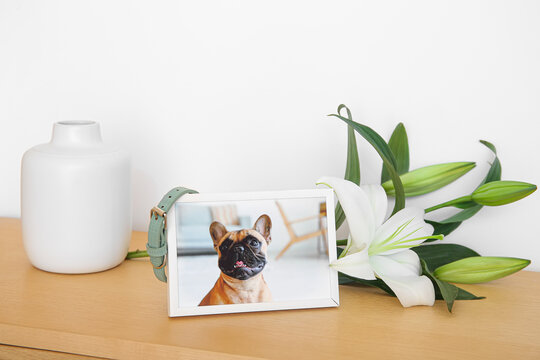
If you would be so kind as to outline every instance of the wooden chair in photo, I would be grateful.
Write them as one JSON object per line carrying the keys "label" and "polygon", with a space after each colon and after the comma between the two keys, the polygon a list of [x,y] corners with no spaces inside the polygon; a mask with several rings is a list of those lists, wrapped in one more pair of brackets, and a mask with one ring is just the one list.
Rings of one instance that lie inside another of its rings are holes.
{"label": "wooden chair in photo", "polygon": [[[291,220],[287,217],[282,207],[278,201],[276,201],[277,208],[278,208],[290,237],[289,241],[276,257],[276,260],[280,258],[293,244],[312,238],[317,238],[322,235],[324,247],[327,254],[328,252],[328,244],[326,234],[326,228],[324,219],[326,216],[326,204],[321,202],[319,209],[319,214],[307,217]],[[293,224],[295,224],[314,219],[318,219],[319,230],[306,234],[301,235],[297,235],[293,228]]]}

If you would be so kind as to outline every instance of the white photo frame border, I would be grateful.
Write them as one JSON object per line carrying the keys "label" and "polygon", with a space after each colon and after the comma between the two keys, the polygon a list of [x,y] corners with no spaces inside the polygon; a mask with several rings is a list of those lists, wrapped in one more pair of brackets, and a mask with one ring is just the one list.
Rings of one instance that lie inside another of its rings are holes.
{"label": "white photo frame border", "polygon": [[327,235],[329,264],[337,258],[334,207],[334,192],[330,189],[309,189],[305,190],[270,191],[256,192],[186,194],[174,203],[167,216],[167,228],[168,256],[167,260],[168,292],[168,311],[169,317],[251,312],[314,308],[335,307],[339,306],[338,271],[328,266],[329,276],[330,297],[323,299],[313,299],[260,303],[196,306],[180,307],[179,300],[178,264],[176,237],[177,233],[176,220],[176,203],[191,203],[229,201],[270,200],[277,200],[307,198],[325,198],[327,213]]}

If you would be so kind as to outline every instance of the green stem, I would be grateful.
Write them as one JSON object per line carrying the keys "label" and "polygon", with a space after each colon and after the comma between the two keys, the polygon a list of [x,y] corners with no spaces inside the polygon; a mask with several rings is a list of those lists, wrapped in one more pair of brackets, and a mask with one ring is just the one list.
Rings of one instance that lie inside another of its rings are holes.
{"label": "green stem", "polygon": [[149,256],[146,250],[141,250],[137,249],[136,251],[132,251],[127,253],[126,259],[132,259],[136,258],[149,257]]}
{"label": "green stem", "polygon": [[425,213],[428,213],[445,207],[449,207],[454,206],[457,204],[469,202],[473,201],[471,194],[466,196],[463,196],[459,198],[442,203],[429,208],[425,209]]}

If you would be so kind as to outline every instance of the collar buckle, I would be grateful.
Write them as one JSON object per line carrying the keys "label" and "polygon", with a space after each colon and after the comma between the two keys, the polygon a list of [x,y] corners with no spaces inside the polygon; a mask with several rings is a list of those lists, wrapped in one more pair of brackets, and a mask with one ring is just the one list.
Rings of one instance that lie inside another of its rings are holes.
{"label": "collar buckle", "polygon": [[158,220],[160,216],[161,217],[164,219],[164,225],[166,228],[167,224],[167,212],[166,212],[162,209],[155,206],[150,211],[150,216],[151,220],[153,218],[156,220]]}

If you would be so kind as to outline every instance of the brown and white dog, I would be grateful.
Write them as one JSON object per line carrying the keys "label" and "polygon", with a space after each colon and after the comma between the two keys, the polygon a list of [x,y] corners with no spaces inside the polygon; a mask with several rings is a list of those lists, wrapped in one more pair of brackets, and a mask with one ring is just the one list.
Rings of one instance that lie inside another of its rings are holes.
{"label": "brown and white dog", "polygon": [[267,263],[266,256],[267,247],[271,241],[270,231],[272,225],[269,215],[261,215],[255,223],[254,228],[228,232],[224,225],[218,222],[213,222],[209,229],[214,244],[214,248],[218,254],[218,265],[221,271],[220,275],[214,286],[202,300],[198,306],[210,305],[231,304],[266,302],[272,301],[271,293],[261,273]]}

